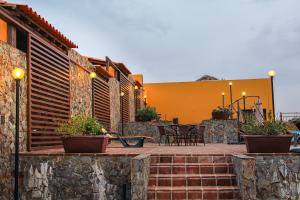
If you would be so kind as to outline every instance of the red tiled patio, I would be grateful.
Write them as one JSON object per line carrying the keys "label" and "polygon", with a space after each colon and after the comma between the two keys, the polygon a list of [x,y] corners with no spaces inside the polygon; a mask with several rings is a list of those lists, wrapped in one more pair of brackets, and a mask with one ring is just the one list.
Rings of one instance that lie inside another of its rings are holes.
{"label": "red tiled patio", "polygon": [[[246,145],[239,145],[217,144],[206,144],[205,146],[202,144],[198,144],[198,146],[176,146],[160,145],[152,143],[145,143],[144,148],[124,148],[120,143],[114,142],[116,143],[109,144],[105,154],[102,155],[132,155],[132,156],[141,154],[145,154],[158,155],[156,154],[164,155],[173,154],[171,155],[186,154],[201,154],[205,155],[212,154],[242,154],[246,153]],[[64,150],[61,148],[57,149],[51,149],[43,150],[28,152],[23,152],[22,154],[38,155],[59,154],[64,154]]]}

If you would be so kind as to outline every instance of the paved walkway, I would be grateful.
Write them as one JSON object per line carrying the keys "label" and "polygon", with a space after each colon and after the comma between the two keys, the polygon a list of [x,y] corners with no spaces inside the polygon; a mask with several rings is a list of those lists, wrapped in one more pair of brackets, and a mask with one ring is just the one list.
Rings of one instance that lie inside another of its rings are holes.
{"label": "paved walkway", "polygon": [[[198,144],[198,146],[177,146],[161,145],[150,143],[146,143],[143,148],[125,148],[117,142],[109,144],[105,154],[110,155],[128,155],[151,154],[159,154],[163,155],[172,154],[242,154],[246,153],[246,149],[245,145],[239,145],[217,144],[206,144],[205,146],[202,144]],[[27,154],[33,155],[38,154],[36,155],[55,154],[63,154],[64,150],[62,148],[58,149],[51,149],[28,152],[21,153],[24,155],[29,155]]]}

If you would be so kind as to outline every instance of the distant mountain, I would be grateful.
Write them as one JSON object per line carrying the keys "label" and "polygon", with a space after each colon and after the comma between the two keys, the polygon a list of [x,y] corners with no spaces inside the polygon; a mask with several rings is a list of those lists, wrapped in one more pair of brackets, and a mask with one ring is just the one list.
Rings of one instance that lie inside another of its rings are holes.
{"label": "distant mountain", "polygon": [[208,75],[205,75],[200,78],[195,81],[200,81],[213,80],[218,80],[216,77]]}

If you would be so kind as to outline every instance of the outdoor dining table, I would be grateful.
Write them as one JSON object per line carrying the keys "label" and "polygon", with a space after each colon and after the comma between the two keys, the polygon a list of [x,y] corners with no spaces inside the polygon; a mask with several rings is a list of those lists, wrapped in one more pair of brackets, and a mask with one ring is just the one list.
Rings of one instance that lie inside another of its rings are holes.
{"label": "outdoor dining table", "polygon": [[194,139],[196,138],[197,130],[197,125],[193,124],[192,125],[190,124],[185,125],[179,124],[171,124],[173,125],[168,125],[173,131],[174,129],[175,136],[174,134],[174,139],[178,146],[182,145],[183,144],[182,141],[184,142],[184,145],[191,145],[192,143],[192,139]]}

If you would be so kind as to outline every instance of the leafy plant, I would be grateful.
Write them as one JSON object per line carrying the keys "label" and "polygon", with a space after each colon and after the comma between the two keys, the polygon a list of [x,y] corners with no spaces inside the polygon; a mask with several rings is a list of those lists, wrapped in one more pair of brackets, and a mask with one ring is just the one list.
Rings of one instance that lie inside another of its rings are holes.
{"label": "leafy plant", "polygon": [[101,123],[98,122],[95,118],[82,116],[81,115],[78,115],[74,116],[68,121],[59,125],[61,126],[55,130],[58,132],[62,132],[68,135],[99,135],[104,134],[107,132],[106,131]]}
{"label": "leafy plant", "polygon": [[147,108],[140,109],[137,111],[136,120],[136,121],[147,122],[145,121],[150,121],[155,119],[159,119],[159,116],[155,108],[153,107],[145,107]]}
{"label": "leafy plant", "polygon": [[241,130],[243,131],[245,135],[284,135],[287,133],[287,129],[286,124],[278,121],[266,121],[261,124],[257,123],[253,121],[249,121],[241,126]]}
{"label": "leafy plant", "polygon": [[217,107],[217,108],[212,111],[212,114],[223,114],[230,115],[231,113],[230,109],[226,108]]}

